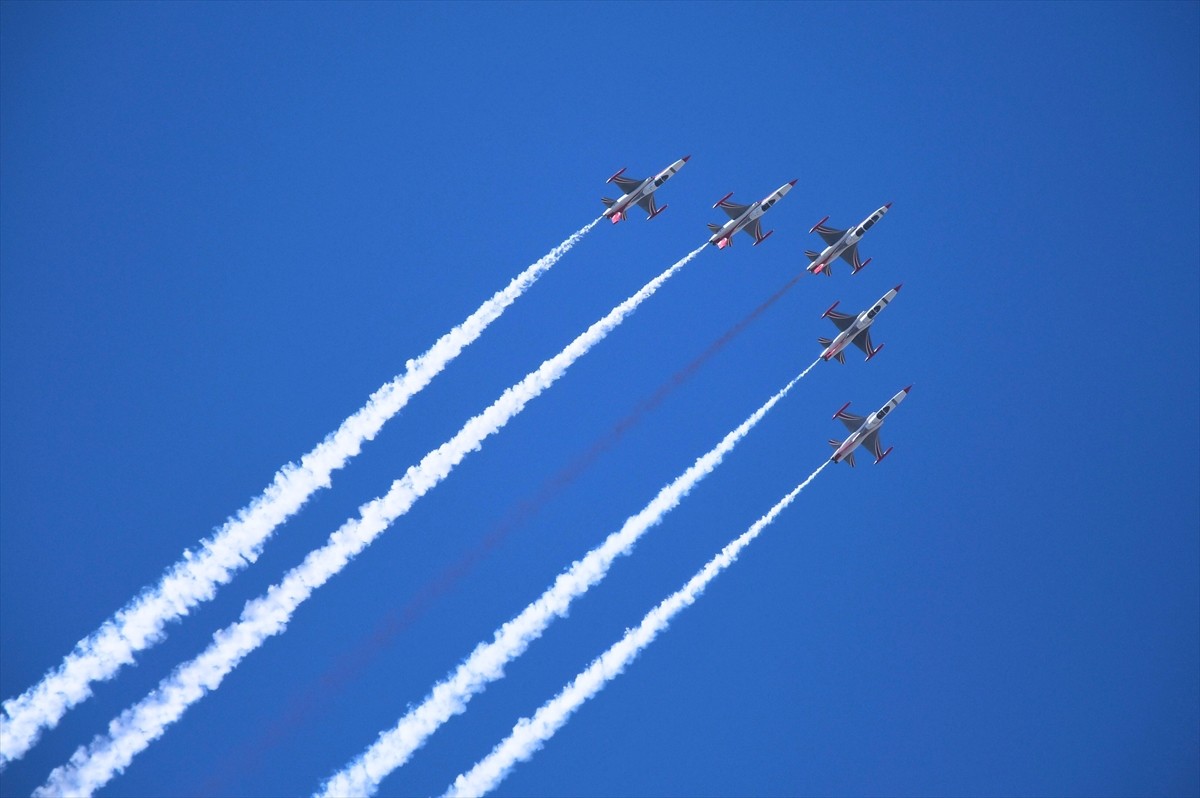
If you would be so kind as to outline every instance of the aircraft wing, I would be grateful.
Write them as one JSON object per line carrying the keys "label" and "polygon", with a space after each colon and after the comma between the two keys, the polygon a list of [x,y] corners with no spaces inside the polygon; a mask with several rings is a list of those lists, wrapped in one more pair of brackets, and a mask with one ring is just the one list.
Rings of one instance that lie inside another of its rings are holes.
{"label": "aircraft wing", "polygon": [[842,421],[849,431],[854,432],[858,430],[865,421],[865,418],[852,414],[843,411],[838,414],[837,418]]}
{"label": "aircraft wing", "polygon": [[731,219],[739,219],[749,208],[749,206],[728,202],[723,202],[718,206],[723,209]]}
{"label": "aircraft wing", "polygon": [[834,311],[829,311],[826,315],[837,327],[842,332],[852,325],[857,317]]}
{"label": "aircraft wing", "polygon": [[881,459],[884,454],[882,445],[879,436],[879,429],[877,428],[867,435],[863,440],[861,445],[873,453],[877,461]]}
{"label": "aircraft wing", "polygon": [[857,249],[857,242],[840,253],[840,257],[852,266],[855,272],[863,266],[860,260]]}
{"label": "aircraft wing", "polygon": [[873,348],[871,344],[869,328],[863,331],[851,341],[866,354],[871,355]]}
{"label": "aircraft wing", "polygon": [[651,216],[652,218],[658,211],[655,199],[655,195],[652,193],[637,201],[637,204]]}
{"label": "aircraft wing", "polygon": [[813,230],[820,235],[827,245],[832,245],[837,243],[845,235],[846,231],[833,228],[823,225],[819,225]]}
{"label": "aircraft wing", "polygon": [[640,179],[625,177],[616,177],[613,181],[622,191],[625,195],[636,189],[644,182],[644,179]]}
{"label": "aircraft wing", "polygon": [[755,238],[756,243],[764,239],[761,229],[761,217],[745,225],[741,229]]}

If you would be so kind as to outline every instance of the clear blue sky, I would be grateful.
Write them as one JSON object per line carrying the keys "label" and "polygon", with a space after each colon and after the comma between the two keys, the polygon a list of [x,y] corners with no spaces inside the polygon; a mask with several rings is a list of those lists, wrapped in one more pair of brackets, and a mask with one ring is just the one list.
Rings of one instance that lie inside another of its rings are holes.
{"label": "clear blue sky", "polygon": [[[1074,4],[22,4],[0,6],[0,695],[16,696],[178,557],[508,279],[602,210],[603,180],[622,166],[643,177],[690,152],[691,162],[664,190],[665,215],[596,229],[398,417],[268,547],[262,558],[0,776],[3,794],[23,794],[155,684],[391,480],[608,309],[704,240],[719,196],[747,202],[796,177],[798,185],[769,215],[770,241],[702,255],[298,612],[287,634],[269,641],[102,793],[113,796],[307,794],[394,721],[465,654],[815,357],[830,303],[855,312],[901,281],[905,287],[873,332],[888,349],[871,363],[821,364],[720,468],[562,621],[384,786],[385,795],[436,793],[828,456],[838,406],[865,413],[912,381],[915,389],[883,433],[895,450],[884,465],[829,468],[670,631],[501,788],[501,795],[1196,795],[1200,777],[1200,4]],[[389,635],[387,623],[641,401],[802,268],[818,218],[846,227],[889,200],[894,209],[864,240],[865,272],[806,278],[477,564]]]}

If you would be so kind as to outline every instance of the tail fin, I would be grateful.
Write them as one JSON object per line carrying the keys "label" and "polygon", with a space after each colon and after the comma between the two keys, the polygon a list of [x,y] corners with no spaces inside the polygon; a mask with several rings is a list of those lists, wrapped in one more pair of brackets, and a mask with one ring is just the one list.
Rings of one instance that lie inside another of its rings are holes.
{"label": "tail fin", "polygon": [[712,233],[716,233],[720,231],[721,227],[717,225],[712,223],[708,223],[707,226]]}
{"label": "tail fin", "polygon": [[[832,342],[830,339],[825,338],[818,338],[818,342],[821,346],[826,347],[830,346]],[[840,363],[845,364],[845,357],[844,352],[839,352],[834,356],[838,361]]]}
{"label": "tail fin", "polygon": [[[847,462],[852,467],[854,467],[854,452],[850,452],[842,457],[842,461]],[[836,449],[838,447],[842,444],[842,441],[834,439],[829,439],[829,444]]]}
{"label": "tail fin", "polygon": [[602,197],[601,200],[605,207],[610,208],[616,203],[617,200],[606,197]]}

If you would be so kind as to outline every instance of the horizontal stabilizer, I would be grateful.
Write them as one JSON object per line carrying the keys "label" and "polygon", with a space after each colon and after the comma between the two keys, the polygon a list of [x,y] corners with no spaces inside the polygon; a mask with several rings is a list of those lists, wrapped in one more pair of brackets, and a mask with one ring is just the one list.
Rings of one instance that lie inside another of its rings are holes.
{"label": "horizontal stabilizer", "polygon": [[607,208],[611,208],[616,202],[616,200],[611,198],[606,197],[602,197],[601,201]]}
{"label": "horizontal stabilizer", "polygon": [[824,347],[828,347],[832,343],[831,339],[820,337],[817,342]]}
{"label": "horizontal stabilizer", "polygon": [[810,250],[806,250],[804,254],[809,258],[810,262],[815,261],[820,257],[819,253]]}
{"label": "horizontal stabilizer", "polygon": [[721,227],[717,225],[712,223],[708,223],[707,226],[712,233],[716,233],[720,231]]}

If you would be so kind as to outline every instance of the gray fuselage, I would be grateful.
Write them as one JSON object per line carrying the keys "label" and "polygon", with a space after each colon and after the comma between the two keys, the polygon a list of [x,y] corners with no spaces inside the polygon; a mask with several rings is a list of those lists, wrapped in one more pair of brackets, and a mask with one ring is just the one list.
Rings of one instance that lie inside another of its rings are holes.
{"label": "gray fuselage", "polygon": [[838,463],[857,448],[870,433],[880,428],[889,413],[902,402],[908,392],[907,388],[898,393],[881,408],[867,416],[863,424],[844,441],[837,449],[831,459],[836,463]]}
{"label": "gray fuselage", "polygon": [[818,273],[852,246],[859,242],[868,230],[885,215],[891,205],[880,208],[860,223],[846,231],[844,235],[836,242],[827,246],[809,266],[808,271]]}

